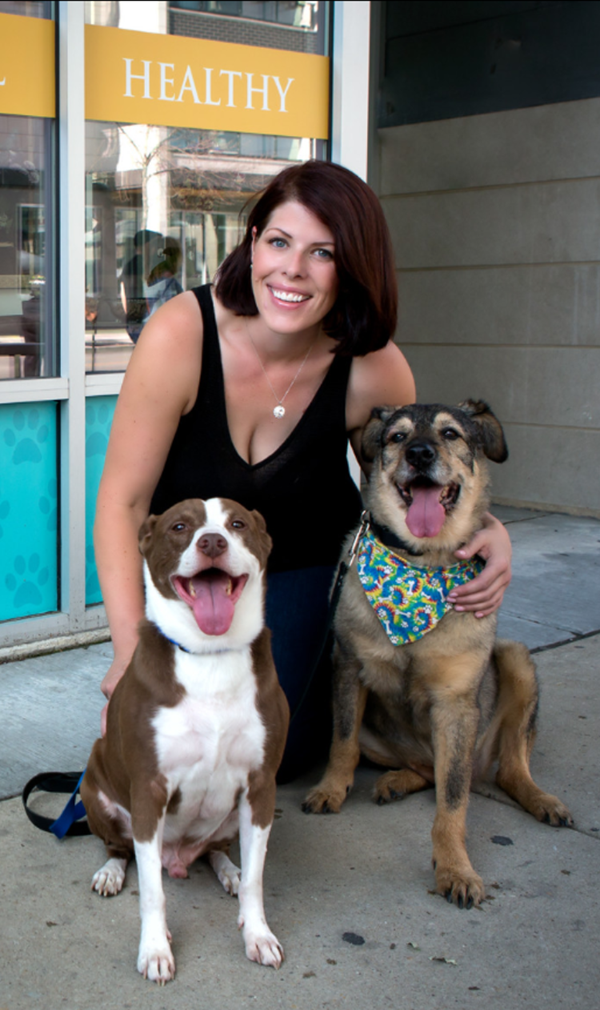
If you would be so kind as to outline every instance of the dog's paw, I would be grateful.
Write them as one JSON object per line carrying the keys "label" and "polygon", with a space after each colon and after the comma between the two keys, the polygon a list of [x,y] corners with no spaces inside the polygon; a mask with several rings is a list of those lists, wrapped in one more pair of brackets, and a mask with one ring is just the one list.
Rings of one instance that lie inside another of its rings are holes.
{"label": "dog's paw", "polygon": [[340,790],[328,789],[317,786],[306,797],[302,805],[302,809],[304,813],[319,813],[323,814],[332,813],[339,813],[343,803],[349,790]]}
{"label": "dog's paw", "polygon": [[175,974],[175,962],[168,943],[157,949],[147,948],[140,946],[137,964],[137,969],[144,978],[162,985],[174,978]]}
{"label": "dog's paw", "polygon": [[229,858],[225,852],[219,851],[211,851],[208,855],[209,862],[219,881],[226,892],[233,896],[238,896],[241,880],[241,871]]}
{"label": "dog's paw", "polygon": [[456,904],[459,909],[470,909],[474,906],[478,906],[485,896],[485,891],[482,879],[472,870],[459,870],[455,868],[443,868],[438,865],[436,871],[436,891],[446,898],[448,902]]}
{"label": "dog's paw", "polygon": [[102,896],[112,896],[117,894],[121,891],[125,878],[125,874],[127,863],[126,859],[111,858],[94,874],[91,884],[91,889],[95,891]]}
{"label": "dog's paw", "polygon": [[574,823],[572,815],[568,809],[557,797],[550,794],[542,793],[535,803],[531,813],[541,822],[560,827],[573,827]]}
{"label": "dog's paw", "polygon": [[244,936],[245,950],[247,958],[260,964],[278,969],[284,960],[283,948],[275,936],[267,927],[262,933],[244,930]]}
{"label": "dog's paw", "polygon": [[374,801],[381,805],[403,798],[407,795],[427,787],[429,783],[419,774],[409,769],[401,769],[387,772],[379,778],[375,784],[373,795]]}

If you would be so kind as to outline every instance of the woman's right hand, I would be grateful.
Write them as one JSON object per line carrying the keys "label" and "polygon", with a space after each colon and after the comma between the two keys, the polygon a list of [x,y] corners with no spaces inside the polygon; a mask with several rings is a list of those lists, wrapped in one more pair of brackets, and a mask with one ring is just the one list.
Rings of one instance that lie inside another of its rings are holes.
{"label": "woman's right hand", "polygon": [[127,665],[115,659],[107,672],[101,683],[101,690],[108,700],[110,698],[116,685],[123,675]]}

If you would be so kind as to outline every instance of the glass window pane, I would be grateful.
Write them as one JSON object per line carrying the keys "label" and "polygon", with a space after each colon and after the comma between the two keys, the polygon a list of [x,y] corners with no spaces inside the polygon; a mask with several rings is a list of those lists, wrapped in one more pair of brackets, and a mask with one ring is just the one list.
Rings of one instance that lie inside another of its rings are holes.
{"label": "glass window pane", "polygon": [[312,53],[323,55],[327,53],[327,12],[330,5],[322,0],[191,0],[178,0],[149,2],[145,0],[123,0],[119,2],[85,2],[85,20],[90,24],[169,34]]}
{"label": "glass window pane", "polygon": [[52,200],[52,174],[49,168],[52,140],[53,121],[23,116],[0,116],[0,379],[56,375],[57,358],[52,325],[53,287],[53,269],[51,216]]}
{"label": "glass window pane", "polygon": [[0,13],[48,19],[52,19],[52,3],[44,0],[25,0],[25,2],[19,2],[19,0],[1,0],[0,5]]}
{"label": "glass window pane", "polygon": [[57,432],[57,404],[52,402],[32,404],[0,404],[0,536],[2,544],[2,574],[0,580],[0,622],[55,611],[59,607],[58,592],[57,505],[58,483]]}
{"label": "glass window pane", "polygon": [[[0,379],[56,375],[58,365],[52,318],[54,299],[54,269],[52,217],[53,198],[52,153],[54,122],[40,118],[15,115],[0,115]],[[0,13],[35,18],[51,19],[53,5],[49,2],[0,2]]]}
{"label": "glass window pane", "polygon": [[96,502],[117,396],[100,396],[86,398],[86,466],[85,471],[86,515],[86,606],[102,603],[102,597],[96,568],[93,538],[93,528],[96,510]]}

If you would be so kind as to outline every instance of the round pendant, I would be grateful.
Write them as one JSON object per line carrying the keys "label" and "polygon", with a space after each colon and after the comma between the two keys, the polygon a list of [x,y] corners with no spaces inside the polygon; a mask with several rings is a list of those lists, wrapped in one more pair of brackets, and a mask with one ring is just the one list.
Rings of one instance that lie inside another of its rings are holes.
{"label": "round pendant", "polygon": [[279,419],[285,416],[285,408],[280,404],[273,408],[273,413],[274,417]]}

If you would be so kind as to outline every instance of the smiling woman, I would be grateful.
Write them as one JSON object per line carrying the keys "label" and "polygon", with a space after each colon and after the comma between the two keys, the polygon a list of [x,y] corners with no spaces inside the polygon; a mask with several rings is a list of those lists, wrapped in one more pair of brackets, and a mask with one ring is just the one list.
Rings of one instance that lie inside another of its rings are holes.
{"label": "smiling woman", "polygon": [[313,214],[298,202],[288,202],[274,210],[265,229],[259,236],[255,225],[252,232],[252,289],[259,316],[275,332],[295,331],[302,325],[307,331],[320,326],[321,321],[331,310],[336,300],[339,287],[334,259],[335,245],[333,234]]}
{"label": "smiling woman", "polygon": [[209,284],[178,296],[156,311],[144,328],[128,369],[115,415],[97,507],[96,550],[99,572],[115,648],[115,660],[102,686],[109,696],[132,654],[143,606],[137,532],[149,512],[160,513],[182,499],[225,497],[263,514],[274,546],[268,564],[266,619],[272,633],[275,664],[293,715],[281,776],[287,779],[312,764],[329,743],[329,656],[316,666],[327,622],[328,594],[342,542],[360,515],[361,499],[347,467],[348,438],[355,448],[373,408],[381,403],[406,404],[414,400],[415,390],[410,368],[392,338],[396,322],[397,293],[391,243],[381,208],[374,194],[356,175],[335,164],[314,161],[285,169],[263,192],[249,214],[245,238],[220,267],[213,290]]}
{"label": "smiling woman", "polygon": [[225,261],[219,271],[218,288],[220,301],[228,308],[248,316],[255,316],[258,310],[248,270],[257,238],[276,224],[275,213],[294,205],[301,207],[303,212],[312,216],[314,250],[318,258],[332,256],[338,285],[334,303],[322,319],[323,329],[336,340],[336,353],[362,355],[385,346],[395,331],[397,319],[397,290],[394,257],[389,232],[377,196],[357,176],[338,165],[313,161],[282,171],[264,192],[249,214],[245,238]]}

